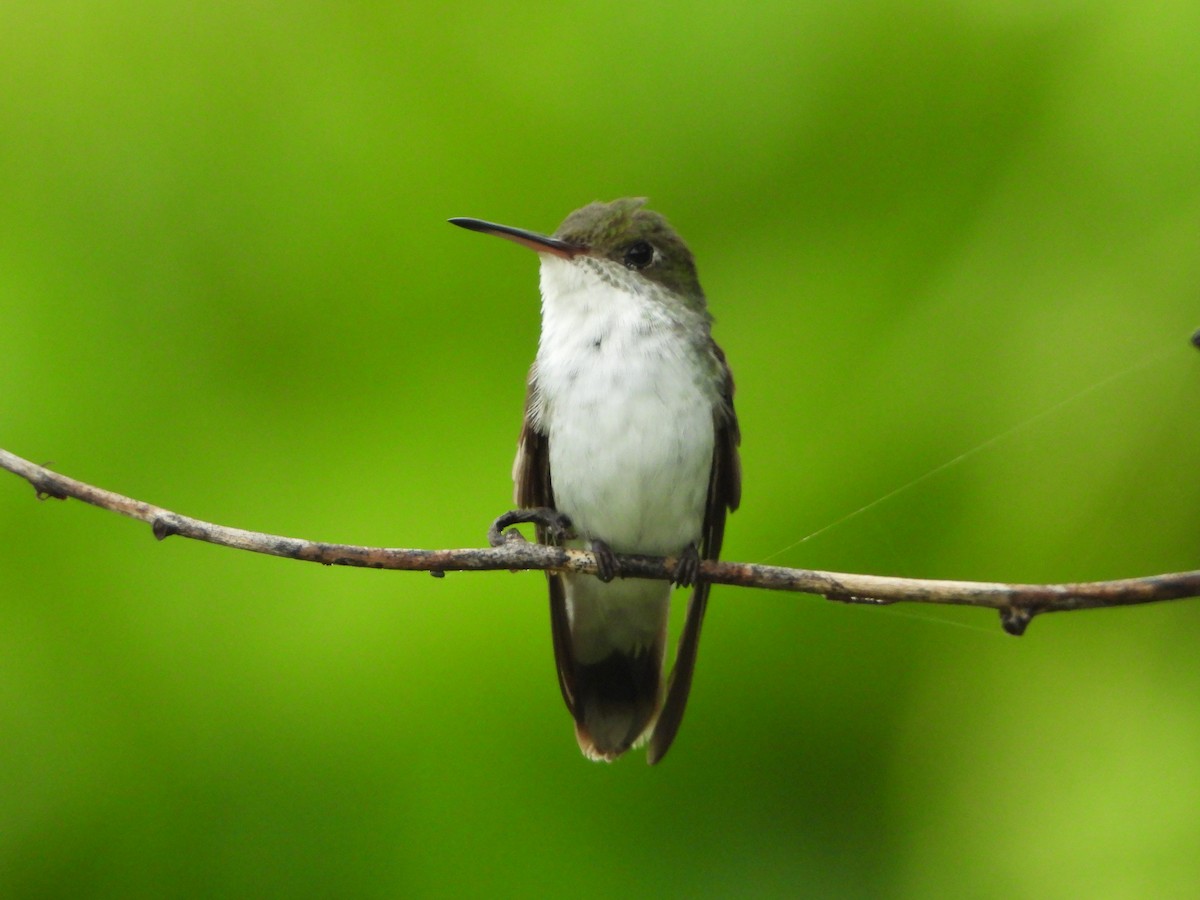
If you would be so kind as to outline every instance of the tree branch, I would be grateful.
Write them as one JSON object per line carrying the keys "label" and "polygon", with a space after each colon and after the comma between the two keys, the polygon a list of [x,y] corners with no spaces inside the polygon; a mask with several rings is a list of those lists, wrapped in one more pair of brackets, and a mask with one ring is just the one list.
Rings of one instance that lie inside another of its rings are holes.
{"label": "tree branch", "polygon": [[[504,516],[493,530],[496,547],[434,550],[369,547],[310,541],[228,527],[195,519],[66,477],[0,448],[0,467],[21,476],[33,486],[40,500],[73,498],[150,524],[157,540],[177,535],[232,548],[324,564],[428,572],[440,578],[446,571],[539,570],[596,574],[596,562],[591,552],[528,543],[514,530],[500,532]],[[702,561],[699,576],[710,583],[815,594],[840,602],[876,605],[915,602],[982,607],[998,610],[1004,631],[1020,636],[1033,618],[1040,613],[1131,605],[1200,596],[1200,570],[1117,580],[1071,584],[1032,585],[919,579],[831,572],[722,561]],[[618,559],[622,576],[670,581],[677,565],[675,559],[623,554]]]}

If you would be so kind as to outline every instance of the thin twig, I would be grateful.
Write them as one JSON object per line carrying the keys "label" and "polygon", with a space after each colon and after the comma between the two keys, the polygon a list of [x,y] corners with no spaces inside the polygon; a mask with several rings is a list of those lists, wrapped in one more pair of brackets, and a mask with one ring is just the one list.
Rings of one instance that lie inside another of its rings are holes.
{"label": "thin twig", "polygon": [[[974,606],[999,610],[1002,627],[1013,636],[1022,634],[1035,614],[1130,605],[1200,596],[1200,570],[1117,580],[1071,584],[1032,585],[921,579],[829,572],[732,562],[703,561],[699,577],[714,584],[816,594],[841,602],[877,605],[912,602]],[[156,539],[177,535],[232,548],[324,564],[429,572],[438,577],[449,571],[540,570],[596,574],[596,562],[591,552],[528,543],[513,529],[503,533],[498,547],[433,550],[370,547],[310,541],[228,527],[195,519],[66,477],[0,449],[0,467],[21,476],[33,486],[41,500],[73,498],[150,524]],[[623,554],[617,558],[622,576],[670,581],[677,565],[675,559]]]}

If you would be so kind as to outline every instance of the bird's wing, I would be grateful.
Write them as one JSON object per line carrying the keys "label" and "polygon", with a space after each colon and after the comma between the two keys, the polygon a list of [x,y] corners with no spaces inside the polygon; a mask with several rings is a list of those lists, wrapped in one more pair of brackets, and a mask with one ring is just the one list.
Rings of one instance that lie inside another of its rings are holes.
{"label": "bird's wing", "polygon": [[[534,411],[537,402],[536,363],[529,375],[524,419],[513,470],[515,504],[524,509],[540,507],[555,508],[550,468],[549,436],[539,428]],[[563,698],[569,711],[574,715],[576,708],[572,673],[576,670],[573,663],[563,577],[556,573],[547,573],[548,579],[553,644],[559,683]],[[553,540],[544,527],[538,526],[537,535],[539,543],[548,543]]]}
{"label": "bird's wing", "polygon": [[[721,398],[714,410],[714,446],[700,550],[701,559],[718,560],[722,542],[727,511],[735,511],[740,502],[741,478],[739,453],[740,433],[733,405],[734,382],[723,353],[714,343],[711,348],[725,370]],[[665,755],[679,729],[689,694],[710,586],[702,580],[697,582],[689,602],[686,617],[665,699],[649,743],[647,761],[653,765]]]}

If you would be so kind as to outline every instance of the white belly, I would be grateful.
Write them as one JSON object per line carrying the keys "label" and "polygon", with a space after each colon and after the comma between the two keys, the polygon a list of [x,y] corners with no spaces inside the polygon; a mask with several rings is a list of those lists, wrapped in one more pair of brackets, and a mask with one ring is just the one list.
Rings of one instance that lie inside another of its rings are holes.
{"label": "white belly", "polygon": [[[534,414],[549,441],[551,481],[556,508],[570,517],[584,547],[589,540],[602,539],[614,552],[675,556],[700,539],[714,446],[714,408],[717,392],[710,369],[689,337],[697,327],[707,333],[707,319],[702,312],[666,308],[660,300],[624,290],[583,267],[544,254],[542,258],[543,324],[537,359],[538,400]],[[611,652],[650,648],[660,656],[664,645],[670,585],[660,582],[618,579],[605,585],[592,576],[566,575],[566,595],[575,659],[582,664],[604,660]]]}
{"label": "white belly", "polygon": [[551,475],[557,509],[569,515],[582,537],[604,539],[616,552],[675,555],[700,537],[713,446],[713,421],[711,405],[689,381],[647,356],[637,361],[623,360],[620,369],[609,366],[582,374],[555,399],[556,412],[548,420]]}
{"label": "white belly", "polygon": [[675,555],[700,538],[714,443],[713,398],[694,347],[668,322],[654,320],[655,308],[622,310],[621,303],[630,304],[629,295],[613,290],[620,298],[598,298],[604,314],[555,316],[547,312],[537,365],[541,400],[541,424],[549,438],[551,478],[556,508],[570,516],[581,538],[605,540],[615,552]]}
{"label": "white belly", "polygon": [[[625,353],[618,361],[606,358],[589,367],[586,363],[573,380],[565,380],[547,407],[551,473],[556,508],[570,516],[583,545],[599,537],[616,552],[676,556],[691,543],[699,543],[713,449],[713,420],[711,404],[700,392],[691,376],[671,353]],[[567,576],[567,596],[575,656],[580,663],[598,662],[613,651],[664,646],[670,586],[661,582],[618,579],[606,585],[591,576]]]}

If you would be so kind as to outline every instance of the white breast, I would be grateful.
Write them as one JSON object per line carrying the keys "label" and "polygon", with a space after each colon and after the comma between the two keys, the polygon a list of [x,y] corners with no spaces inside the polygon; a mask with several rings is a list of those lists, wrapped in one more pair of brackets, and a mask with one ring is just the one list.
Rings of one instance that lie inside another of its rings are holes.
{"label": "white breast", "polygon": [[674,555],[700,538],[714,442],[713,412],[715,385],[696,349],[694,328],[707,328],[706,320],[693,310],[671,308],[648,294],[624,289],[580,263],[546,255],[542,256],[543,328],[536,365],[542,404],[535,413],[549,436],[551,476],[557,509],[570,516],[582,538],[602,538],[614,551]]}

